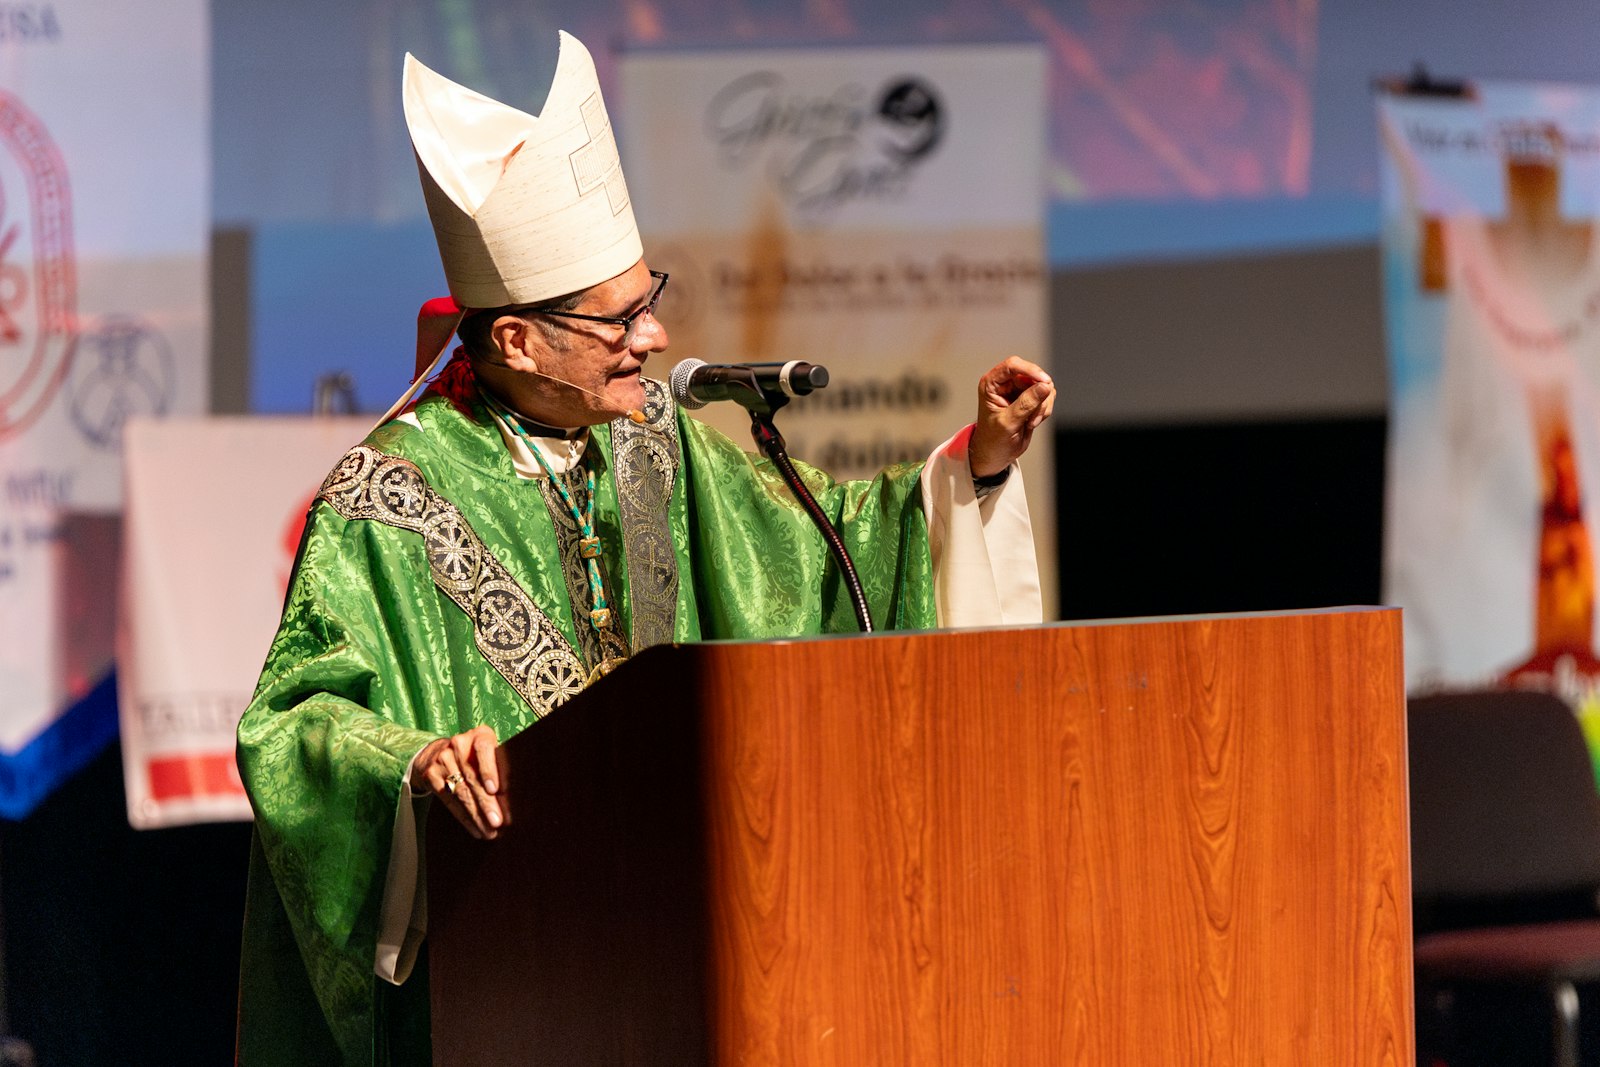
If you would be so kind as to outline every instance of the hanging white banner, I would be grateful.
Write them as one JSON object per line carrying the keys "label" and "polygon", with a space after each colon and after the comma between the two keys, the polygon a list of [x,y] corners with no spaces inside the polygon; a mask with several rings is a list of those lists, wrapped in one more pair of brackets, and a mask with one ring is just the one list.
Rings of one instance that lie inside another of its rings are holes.
{"label": "hanging white banner", "polygon": [[128,426],[125,528],[125,588],[119,621],[118,682],[124,770],[130,823],[139,828],[250,817],[250,809],[234,760],[236,724],[251,696],[279,618],[306,513],[323,480],[345,450],[370,430],[370,418],[239,418],[138,420]]}
{"label": "hanging white banner", "polygon": [[1553,689],[1572,700],[1595,744],[1600,745],[1600,659],[1596,655],[1592,503],[1600,498],[1600,150],[1600,90],[1567,86],[1476,83],[1457,96],[1396,95],[1378,101],[1384,150],[1384,273],[1392,388],[1386,546],[1386,597],[1405,609],[1407,676],[1414,690],[1502,684]]}
{"label": "hanging white banner", "polygon": [[61,0],[0,10],[0,494],[0,812],[18,817],[112,736],[99,726],[62,718],[110,669],[122,426],[130,416],[200,411],[207,396],[207,280],[209,237],[209,19],[202,0],[175,0],[156,11],[145,5]]}
{"label": "hanging white banner", "polygon": [[[623,157],[649,263],[673,278],[663,317],[672,331],[671,359],[692,357],[714,362],[804,359],[829,367],[831,385],[783,410],[779,420],[792,454],[844,477],[871,475],[886,464],[920,459],[975,415],[977,378],[1011,354],[1046,365],[1047,270],[1044,257],[1045,55],[1029,45],[903,49],[849,49],[627,54],[621,65]],[[1056,588],[1054,480],[1050,442],[1040,438],[1023,461],[1048,614],[1053,614]],[[737,440],[749,441],[748,418],[731,404],[702,414]]]}

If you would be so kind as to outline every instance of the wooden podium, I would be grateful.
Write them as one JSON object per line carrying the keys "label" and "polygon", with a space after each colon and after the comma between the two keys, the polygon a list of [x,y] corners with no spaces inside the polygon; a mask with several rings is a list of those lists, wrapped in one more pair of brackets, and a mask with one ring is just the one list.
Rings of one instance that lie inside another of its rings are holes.
{"label": "wooden podium", "polygon": [[1404,709],[1398,610],[1350,610],[1053,625],[1036,628],[653,648],[506,746],[512,825],[496,843],[474,842],[436,806],[428,830],[429,951],[435,1064],[952,1065],[1399,1065],[1413,1064],[1411,949]]}

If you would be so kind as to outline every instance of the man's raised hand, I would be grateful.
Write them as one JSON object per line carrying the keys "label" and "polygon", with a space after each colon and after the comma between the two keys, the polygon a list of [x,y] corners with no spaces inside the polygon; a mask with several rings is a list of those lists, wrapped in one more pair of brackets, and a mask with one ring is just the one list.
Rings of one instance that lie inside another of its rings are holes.
{"label": "man's raised hand", "polygon": [[978,388],[978,416],[969,446],[969,465],[975,478],[991,477],[1006,469],[1028,449],[1034,430],[1052,413],[1056,392],[1052,379],[1041,367],[1017,357],[1009,357],[982,376]]}

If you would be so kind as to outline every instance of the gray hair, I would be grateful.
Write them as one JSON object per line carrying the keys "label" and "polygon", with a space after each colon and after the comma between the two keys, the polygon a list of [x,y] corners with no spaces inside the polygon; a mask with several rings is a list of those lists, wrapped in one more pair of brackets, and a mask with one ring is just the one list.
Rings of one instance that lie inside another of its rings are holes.
{"label": "gray hair", "polygon": [[457,335],[469,356],[477,360],[496,362],[498,354],[491,336],[492,325],[500,316],[511,315],[521,318],[538,328],[547,343],[553,348],[564,348],[568,339],[566,331],[559,324],[538,313],[548,311],[574,311],[590,291],[586,289],[556,299],[529,305],[508,305],[496,308],[471,311],[457,327]]}

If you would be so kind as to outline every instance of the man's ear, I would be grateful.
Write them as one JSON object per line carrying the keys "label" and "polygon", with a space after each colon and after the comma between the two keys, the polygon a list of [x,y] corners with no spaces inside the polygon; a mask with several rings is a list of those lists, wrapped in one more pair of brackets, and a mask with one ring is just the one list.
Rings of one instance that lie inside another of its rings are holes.
{"label": "man's ear", "polygon": [[509,314],[498,317],[490,327],[489,335],[491,341],[502,357],[503,365],[510,369],[523,372],[537,372],[538,341],[534,326],[521,317]]}

